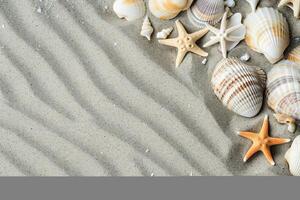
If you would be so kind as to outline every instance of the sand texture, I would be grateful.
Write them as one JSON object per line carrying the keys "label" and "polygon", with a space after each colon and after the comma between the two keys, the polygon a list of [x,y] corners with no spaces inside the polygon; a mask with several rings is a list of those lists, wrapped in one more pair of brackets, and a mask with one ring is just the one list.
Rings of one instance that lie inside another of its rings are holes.
{"label": "sand texture", "polygon": [[[210,54],[206,65],[201,64],[203,58],[189,54],[179,68],[175,69],[176,50],[159,44],[156,39],[149,41],[139,35],[143,19],[132,22],[127,22],[116,17],[112,10],[113,0],[0,0],[0,170],[0,175],[7,176],[23,175],[38,176],[179,176],[194,175],[289,175],[288,167],[283,157],[290,144],[273,147],[272,151],[277,164],[274,168],[268,164],[263,155],[259,154],[244,165],[242,159],[244,154],[250,146],[250,142],[236,135],[236,131],[241,130],[259,131],[265,113],[270,113],[271,136],[295,138],[294,134],[288,134],[286,126],[277,124],[271,115],[272,111],[265,106],[257,117],[249,119],[238,116],[224,108],[214,95],[210,85],[211,74],[216,64],[222,58],[216,46],[206,49]],[[259,66],[268,71],[272,67],[263,56],[248,49],[242,42],[228,56],[240,56],[246,52],[250,53],[252,58],[250,64]],[[300,22],[293,18],[291,9],[285,8],[281,10],[288,19],[293,38],[300,34]],[[148,14],[156,30],[174,25],[175,20],[161,21]],[[234,10],[245,14],[250,12],[250,6],[243,0],[239,0]],[[198,30],[187,21],[186,13],[182,13],[175,19],[180,19],[190,32]],[[277,1],[263,0],[261,6],[277,5]],[[199,44],[209,40],[209,33]],[[178,35],[175,30],[170,37]]]}

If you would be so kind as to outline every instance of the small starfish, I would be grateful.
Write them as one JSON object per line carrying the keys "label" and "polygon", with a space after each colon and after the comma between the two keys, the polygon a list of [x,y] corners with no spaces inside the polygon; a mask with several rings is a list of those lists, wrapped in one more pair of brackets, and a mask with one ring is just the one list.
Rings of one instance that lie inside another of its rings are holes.
{"label": "small starfish", "polygon": [[179,20],[175,21],[178,32],[178,37],[176,38],[160,40],[158,42],[164,45],[175,47],[179,50],[178,51],[176,62],[176,67],[178,67],[183,60],[185,56],[188,52],[192,52],[196,54],[204,57],[208,57],[208,53],[202,50],[196,43],[196,41],[203,37],[209,31],[206,28],[190,34],[187,33],[184,27]]}
{"label": "small starfish", "polygon": [[294,12],[294,17],[299,18],[300,16],[300,0],[281,0],[278,6],[279,7],[285,6],[286,5],[291,8]]}
{"label": "small starfish", "polygon": [[227,29],[227,25],[228,9],[227,10],[224,14],[222,19],[220,29],[218,29],[208,24],[207,27],[210,31],[214,33],[216,35],[209,38],[212,39],[205,44],[204,43],[204,47],[208,47],[220,42],[222,54],[225,59],[227,56],[227,41],[232,42],[238,42],[244,39],[245,36],[243,35],[242,37],[236,36],[230,36],[231,33],[239,29],[244,26],[244,25],[240,23],[240,24],[233,26]]}
{"label": "small starfish", "polygon": [[276,145],[287,143],[291,141],[290,139],[279,138],[275,138],[269,137],[269,124],[268,115],[266,115],[264,119],[263,125],[259,133],[259,134],[254,133],[250,132],[239,132],[239,135],[246,138],[250,140],[252,140],[253,143],[251,147],[246,154],[244,158],[244,162],[246,162],[252,155],[261,150],[271,165],[275,165],[270,149],[271,146]]}

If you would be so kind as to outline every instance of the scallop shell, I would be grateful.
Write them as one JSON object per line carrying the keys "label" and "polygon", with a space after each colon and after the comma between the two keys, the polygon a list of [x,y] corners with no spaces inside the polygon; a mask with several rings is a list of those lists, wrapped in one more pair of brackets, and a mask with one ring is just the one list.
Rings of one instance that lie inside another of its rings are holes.
{"label": "scallop shell", "polygon": [[[296,120],[300,120],[300,66],[294,62],[283,60],[274,66],[268,74],[267,89],[267,102],[269,106],[274,112],[278,114],[282,114],[292,118]],[[295,121],[288,120],[286,123],[291,124],[295,123]],[[277,118],[280,123],[284,123],[280,121],[278,116]]]}
{"label": "scallop shell", "polygon": [[236,58],[223,58],[217,65],[213,73],[211,82],[214,92],[220,101],[230,110],[242,116],[247,117],[253,117],[257,115],[261,109],[263,102],[263,96],[265,85],[266,79],[266,75],[264,71],[260,68],[254,67],[247,65]]}
{"label": "scallop shell", "polygon": [[149,0],[149,8],[152,14],[158,18],[163,19],[171,19],[177,16],[180,12],[188,9],[191,5],[193,1],[194,0]]}
{"label": "scallop shell", "polygon": [[298,46],[292,50],[288,55],[288,60],[292,61],[298,64],[300,64],[300,46]]}
{"label": "scallop shell", "polygon": [[283,58],[283,53],[289,44],[289,30],[287,22],[283,15],[273,8],[269,8],[265,7],[266,8],[258,8],[256,12],[253,12],[247,16],[244,23],[246,27],[247,31],[245,40],[248,46],[254,50],[265,55],[266,58],[273,64],[277,62]]}
{"label": "scallop shell", "polygon": [[145,4],[143,0],[116,0],[113,5],[113,9],[119,18],[124,18],[129,21],[135,20],[141,18],[145,15],[146,9]]}
{"label": "scallop shell", "polygon": [[290,173],[294,176],[300,176],[300,136],[297,136],[293,142],[291,148],[287,151],[285,155],[285,159],[286,159],[289,165],[289,167]]}
{"label": "scallop shell", "polygon": [[214,25],[218,23],[222,18],[225,11],[225,5],[224,0],[197,0],[191,7],[188,11],[188,17],[191,23],[195,26],[202,28],[206,26],[206,24]]}

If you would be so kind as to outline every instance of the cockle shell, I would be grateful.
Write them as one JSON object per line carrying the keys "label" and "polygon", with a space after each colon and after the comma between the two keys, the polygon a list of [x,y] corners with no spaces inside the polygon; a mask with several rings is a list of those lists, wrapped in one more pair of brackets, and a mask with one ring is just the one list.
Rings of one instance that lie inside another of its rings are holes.
{"label": "cockle shell", "polygon": [[145,15],[146,9],[145,5],[144,0],[116,0],[113,5],[113,9],[119,18],[124,18],[129,21],[135,20],[141,18]]}
{"label": "cockle shell", "polygon": [[157,38],[160,39],[166,39],[171,33],[173,31],[173,27],[168,27],[170,28],[163,29],[159,32],[157,34]]}
{"label": "cockle shell", "polygon": [[294,140],[290,149],[286,152],[285,157],[289,165],[289,169],[291,174],[294,176],[300,176],[300,136],[297,136]]}
{"label": "cockle shell", "polygon": [[296,63],[300,65],[300,45],[298,46],[291,51],[288,55],[288,58],[287,59]]}
{"label": "cockle shell", "polygon": [[252,117],[256,116],[259,112],[262,106],[263,102],[263,96],[265,85],[266,79],[266,75],[264,71],[258,67],[254,67],[247,65],[236,58],[223,58],[217,65],[213,73],[211,82],[214,92],[220,101],[230,110],[242,116],[247,117]]}
{"label": "cockle shell", "polygon": [[193,1],[194,0],[149,0],[149,8],[152,14],[156,17],[162,19],[171,19],[177,16],[180,12],[188,9],[191,5]]}
{"label": "cockle shell", "polygon": [[188,17],[191,23],[195,26],[202,28],[206,26],[206,24],[214,25],[218,23],[222,18],[225,11],[225,5],[224,0],[197,0],[191,7],[188,11]]}
{"label": "cockle shell", "polygon": [[[280,123],[286,123],[291,127],[295,124],[295,120],[299,120],[300,120],[300,66],[293,62],[287,60],[283,60],[274,66],[268,74],[267,89],[267,102],[270,108],[277,114],[280,114],[277,118]],[[293,120],[288,120],[285,122],[282,120],[280,120],[281,115],[286,115],[286,120],[290,116]],[[293,132],[292,128],[290,131]]]}
{"label": "cockle shell", "polygon": [[146,16],[144,20],[142,26],[140,35],[145,37],[149,40],[151,40],[151,36],[154,30],[152,26],[148,16]]}
{"label": "cockle shell", "polygon": [[289,44],[289,28],[286,20],[283,15],[276,10],[272,8],[263,7],[265,8],[259,8],[254,12],[250,13],[246,18],[244,23],[246,27],[247,31],[245,40],[248,46],[254,50],[265,55],[266,58],[273,64],[277,62],[283,58],[283,53]]}

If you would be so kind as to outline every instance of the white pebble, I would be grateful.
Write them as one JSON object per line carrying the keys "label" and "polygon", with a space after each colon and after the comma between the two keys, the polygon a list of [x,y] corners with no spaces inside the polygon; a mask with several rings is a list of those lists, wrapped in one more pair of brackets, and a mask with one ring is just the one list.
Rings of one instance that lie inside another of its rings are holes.
{"label": "white pebble", "polygon": [[147,149],[146,148],[145,153],[149,153],[150,151],[151,150]]}
{"label": "white pebble", "polygon": [[39,7],[36,9],[37,13],[41,14],[42,13],[42,9],[43,8]]}
{"label": "white pebble", "polygon": [[153,177],[154,175],[154,173],[150,173],[152,174],[149,176]]}
{"label": "white pebble", "polygon": [[202,63],[204,66],[207,62],[208,61],[206,57],[205,59],[203,59]]}
{"label": "white pebble", "polygon": [[240,57],[241,62],[242,61],[246,61],[245,62],[250,60],[251,57],[250,56],[248,53],[246,53]]}
{"label": "white pebble", "polygon": [[114,46],[117,46],[119,44],[116,42],[114,42]]}
{"label": "white pebble", "polygon": [[225,5],[231,8],[235,6],[235,1],[233,0],[226,0],[225,3]]}

